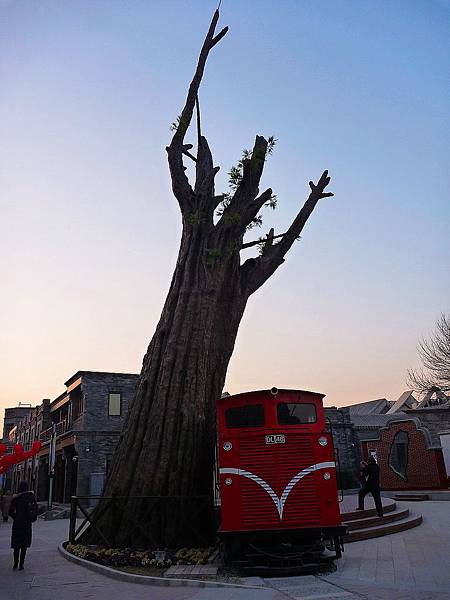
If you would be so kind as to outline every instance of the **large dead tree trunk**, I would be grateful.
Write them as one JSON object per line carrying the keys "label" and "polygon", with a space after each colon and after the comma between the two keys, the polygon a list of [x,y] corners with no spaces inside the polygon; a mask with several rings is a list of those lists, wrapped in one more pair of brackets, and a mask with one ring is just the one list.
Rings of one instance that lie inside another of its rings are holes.
{"label": "large dead tree trunk", "polygon": [[[240,254],[246,229],[272,194],[270,188],[259,195],[259,186],[268,150],[267,139],[257,135],[251,156],[243,160],[242,179],[217,223],[213,218],[222,197],[215,196],[214,179],[220,167],[215,167],[206,138],[201,134],[198,92],[208,54],[226,33],[227,27],[215,36],[215,29],[220,14],[216,10],[200,54],[199,61],[175,133],[167,149],[173,192],[179,203],[183,225],[179,254],[170,289],[155,333],[145,356],[134,399],[130,407],[105,490],[104,496],[152,496],[193,497],[211,495],[215,436],[215,401],[221,394],[239,326],[249,296],[265,282],[283,262],[284,256],[298,236],[320,198],[333,195],[324,191],[330,180],[326,170],[316,185],[310,182],[311,191],[303,207],[285,234],[276,237],[271,229],[260,256],[241,263]],[[184,530],[180,525],[186,521],[210,540],[214,533],[212,504],[196,518],[190,502],[172,506],[169,519],[161,519],[161,509],[150,510],[144,502],[129,500],[118,509],[105,532],[118,545],[145,544],[145,533],[160,528],[156,537],[170,544],[176,530],[178,543],[196,543],[189,527]],[[197,156],[190,153],[192,146],[184,140],[197,104]],[[190,186],[182,159],[194,160],[196,167],[195,186]]]}

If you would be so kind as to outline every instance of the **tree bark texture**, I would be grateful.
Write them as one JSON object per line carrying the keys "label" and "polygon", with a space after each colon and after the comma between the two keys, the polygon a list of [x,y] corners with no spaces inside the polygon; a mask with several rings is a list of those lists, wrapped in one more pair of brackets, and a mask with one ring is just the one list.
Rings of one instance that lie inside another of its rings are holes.
{"label": "tree bark texture", "polygon": [[[221,197],[215,196],[214,178],[219,168],[214,166],[207,140],[201,133],[198,91],[209,52],[227,32],[227,27],[215,36],[215,28],[220,14],[216,10],[201,51],[199,60],[177,128],[167,149],[173,192],[179,203],[183,225],[180,249],[169,292],[155,333],[145,356],[134,399],[131,404],[104,492],[105,496],[146,496],[195,497],[212,495],[213,463],[215,439],[215,402],[220,396],[240,323],[249,296],[265,282],[284,260],[284,256],[298,236],[319,199],[333,194],[323,192],[330,181],[326,170],[317,184],[310,183],[309,197],[286,233],[280,236],[268,235],[261,256],[249,259],[241,264],[240,253],[246,228],[272,194],[270,189],[259,195],[259,185],[267,154],[267,140],[260,136],[256,137],[251,157],[244,160],[242,180],[218,222],[213,218]],[[162,508],[150,508],[147,502],[129,499],[118,501],[113,516],[103,516],[103,528],[113,545],[148,545],[147,531],[165,545],[199,544],[192,530],[200,530],[206,544],[214,539],[215,531],[212,501],[200,514],[192,508],[192,503],[181,501],[162,516]],[[191,154],[192,145],[183,142],[197,104],[197,155]],[[196,173],[194,188],[189,183],[183,162],[186,158],[195,161]],[[101,542],[92,527],[84,540]]]}

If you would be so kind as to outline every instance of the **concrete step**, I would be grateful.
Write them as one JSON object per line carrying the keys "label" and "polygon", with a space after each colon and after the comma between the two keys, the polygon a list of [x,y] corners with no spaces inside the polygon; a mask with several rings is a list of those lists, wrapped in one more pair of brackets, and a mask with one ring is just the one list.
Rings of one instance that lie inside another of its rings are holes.
{"label": "concrete step", "polygon": [[382,517],[380,517],[377,515],[364,518],[355,519],[345,523],[349,531],[377,526],[401,520],[409,515],[409,508],[398,508],[398,507],[394,510],[389,512]]}
{"label": "concrete step", "polygon": [[[341,516],[343,521],[347,523],[350,521],[363,519],[368,517],[377,516],[376,508],[369,508],[362,511],[356,510],[356,508],[358,501],[358,497],[354,495],[353,500],[355,508],[354,510],[347,510],[347,512],[342,512]],[[396,510],[396,503],[393,499],[382,497],[383,512],[384,514],[392,512]]]}
{"label": "concrete step", "polygon": [[397,494],[393,496],[394,501],[395,500],[402,501],[426,501],[430,499],[429,495],[425,493],[405,493],[403,494]]}
{"label": "concrete step", "polygon": [[167,569],[164,573],[164,577],[172,577],[177,578],[182,577],[182,578],[187,576],[190,577],[202,578],[207,577],[216,577],[218,570],[218,566],[210,565],[174,565]]}
{"label": "concrete step", "polygon": [[422,515],[416,514],[409,514],[409,515],[399,520],[369,527],[354,530],[349,532],[344,538],[344,542],[347,543],[379,537],[407,530],[422,524]]}

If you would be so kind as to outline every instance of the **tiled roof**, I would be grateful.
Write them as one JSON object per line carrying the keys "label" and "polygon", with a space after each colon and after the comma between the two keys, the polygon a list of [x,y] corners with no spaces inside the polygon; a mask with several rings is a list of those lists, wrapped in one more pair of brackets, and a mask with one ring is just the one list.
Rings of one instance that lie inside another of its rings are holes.
{"label": "tiled roof", "polygon": [[399,412],[403,408],[411,408],[415,405],[417,405],[417,402],[415,398],[412,393],[412,390],[408,390],[403,393],[396,402],[393,403],[388,412],[388,414],[393,414]]}
{"label": "tiled roof", "polygon": [[380,414],[384,414],[389,410],[391,403],[384,398],[380,399],[374,400],[351,405],[344,408],[349,408],[350,415],[357,415]]}
{"label": "tiled roof", "polygon": [[386,426],[389,422],[405,418],[409,419],[409,416],[402,412],[398,412],[394,414],[361,414],[351,415],[351,419],[356,429],[367,428],[376,429],[380,427]]}

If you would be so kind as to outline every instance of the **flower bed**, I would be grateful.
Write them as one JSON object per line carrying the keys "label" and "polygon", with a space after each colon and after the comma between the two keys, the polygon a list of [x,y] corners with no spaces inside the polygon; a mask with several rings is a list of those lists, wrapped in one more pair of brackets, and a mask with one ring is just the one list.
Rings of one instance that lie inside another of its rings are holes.
{"label": "flower bed", "polygon": [[192,565],[202,565],[207,563],[209,557],[215,548],[183,548],[173,552],[168,551],[164,552],[149,550],[139,551],[128,548],[123,549],[81,545],[68,543],[65,548],[69,552],[76,556],[95,563],[118,568],[123,567],[140,567],[156,569],[166,569],[173,565],[183,564]]}

